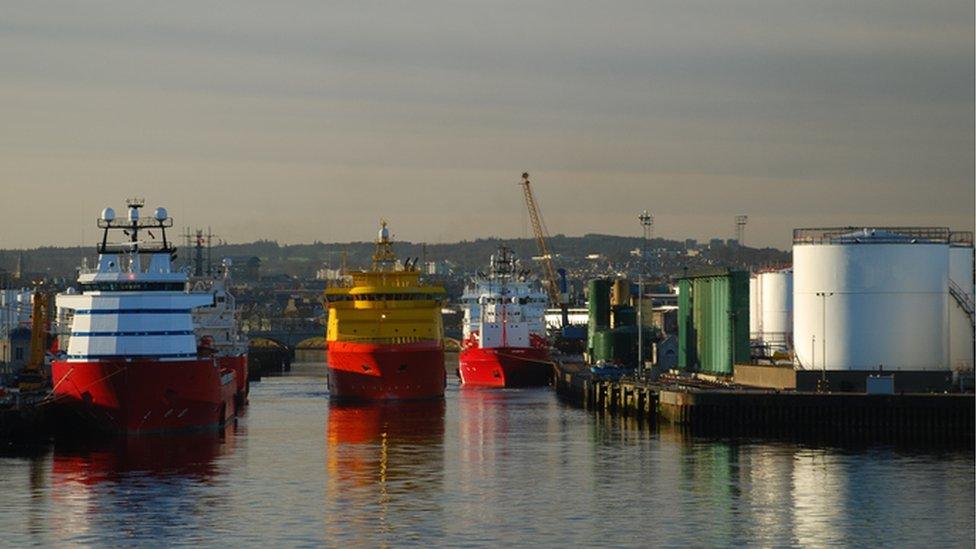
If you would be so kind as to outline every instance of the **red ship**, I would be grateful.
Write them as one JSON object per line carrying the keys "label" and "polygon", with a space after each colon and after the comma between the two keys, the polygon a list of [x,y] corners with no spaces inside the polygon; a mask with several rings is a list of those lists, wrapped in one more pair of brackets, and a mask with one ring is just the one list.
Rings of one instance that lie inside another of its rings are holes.
{"label": "red ship", "polygon": [[465,310],[464,325],[464,340],[459,359],[459,373],[463,385],[489,387],[520,387],[549,385],[552,375],[552,365],[550,360],[544,319],[547,302],[546,294],[528,276],[528,271],[520,269],[518,261],[512,251],[505,247],[500,247],[497,253],[491,257],[490,271],[486,274],[479,273],[462,298]]}
{"label": "red ship", "polygon": [[[238,383],[238,371],[246,377],[246,364],[242,369],[236,357],[220,356],[204,341],[198,343],[192,316],[194,309],[214,306],[214,292],[188,292],[186,273],[170,269],[175,250],[165,231],[173,225],[164,208],[157,208],[152,218],[141,218],[142,200],[130,200],[126,219],[117,219],[111,207],[104,210],[97,224],[104,232],[99,248],[98,268],[81,270],[78,291],[70,290],[57,296],[58,316],[71,328],[66,355],[52,362],[53,400],[65,419],[86,429],[131,434],[218,427],[237,415],[237,405],[246,399],[246,386]],[[120,243],[108,243],[111,231],[124,232],[128,239]]]}
{"label": "red ship", "polygon": [[441,308],[446,293],[444,288],[422,284],[415,260],[407,259],[401,266],[393,253],[389,230],[384,222],[380,230],[371,270],[353,273],[325,292],[329,313],[327,333],[329,381],[330,394],[333,398],[367,400],[387,400],[443,398],[446,383]]}

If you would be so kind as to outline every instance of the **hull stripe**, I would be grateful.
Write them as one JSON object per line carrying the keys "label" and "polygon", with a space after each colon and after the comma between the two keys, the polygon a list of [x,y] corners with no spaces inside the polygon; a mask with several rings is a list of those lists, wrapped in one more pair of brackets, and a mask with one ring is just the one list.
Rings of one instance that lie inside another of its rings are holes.
{"label": "hull stripe", "polygon": [[190,330],[183,330],[179,331],[110,331],[76,332],[72,332],[71,336],[98,337],[113,337],[136,336],[167,336],[194,335],[194,331]]}
{"label": "hull stripe", "polygon": [[77,315],[106,315],[129,314],[187,314],[191,313],[191,309],[77,309],[73,312]]}
{"label": "hull stripe", "polygon": [[76,360],[83,359],[92,360],[121,359],[125,360],[132,359],[137,360],[141,358],[153,359],[166,358],[197,358],[197,353],[172,353],[170,354],[151,354],[135,356],[130,354],[122,355],[99,355],[87,354],[67,355],[68,360]]}

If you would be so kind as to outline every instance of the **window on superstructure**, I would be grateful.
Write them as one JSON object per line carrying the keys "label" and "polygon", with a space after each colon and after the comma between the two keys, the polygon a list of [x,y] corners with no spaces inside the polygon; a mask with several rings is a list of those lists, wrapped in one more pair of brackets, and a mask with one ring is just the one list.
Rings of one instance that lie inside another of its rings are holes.
{"label": "window on superstructure", "polygon": [[110,291],[114,292],[119,291],[183,291],[185,287],[184,282],[156,282],[134,281],[100,281],[95,282],[80,284],[82,291]]}

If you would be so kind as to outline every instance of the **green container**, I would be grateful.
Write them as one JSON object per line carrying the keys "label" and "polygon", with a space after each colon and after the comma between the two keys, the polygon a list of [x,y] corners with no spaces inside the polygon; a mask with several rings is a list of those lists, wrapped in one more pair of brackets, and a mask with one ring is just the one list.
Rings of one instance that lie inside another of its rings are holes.
{"label": "green container", "polygon": [[679,344],[678,367],[683,370],[719,375],[732,375],[734,363],[747,363],[750,357],[749,346],[749,276],[747,272],[721,269],[709,271],[679,279],[679,309],[678,316]]}
{"label": "green container", "polygon": [[588,287],[588,313],[589,317],[588,328],[588,349],[594,354],[595,334],[598,330],[610,327],[610,299],[611,281],[606,279],[594,279],[589,282]]}

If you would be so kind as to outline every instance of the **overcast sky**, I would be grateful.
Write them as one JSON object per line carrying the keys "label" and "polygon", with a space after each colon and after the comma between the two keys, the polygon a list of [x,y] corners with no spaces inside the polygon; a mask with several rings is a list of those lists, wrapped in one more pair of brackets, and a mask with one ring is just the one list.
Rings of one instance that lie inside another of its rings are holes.
{"label": "overcast sky", "polygon": [[400,240],[442,242],[482,236],[528,236],[518,181],[522,170],[530,172],[551,233],[641,234],[636,215],[645,207],[656,216],[656,235],[677,238],[731,237],[735,214],[749,215],[746,244],[787,247],[795,226],[930,224],[972,230],[974,222],[974,5],[972,0],[713,0],[409,2],[119,1],[98,2],[2,2],[0,16],[0,248],[93,244],[98,210],[135,195],[168,207],[178,226],[209,226],[231,243],[270,237],[284,243],[372,239],[379,217],[387,218]]}

